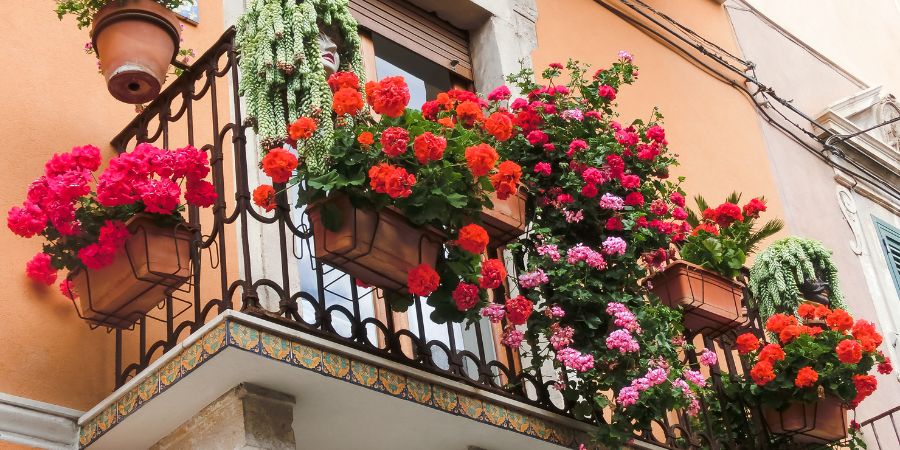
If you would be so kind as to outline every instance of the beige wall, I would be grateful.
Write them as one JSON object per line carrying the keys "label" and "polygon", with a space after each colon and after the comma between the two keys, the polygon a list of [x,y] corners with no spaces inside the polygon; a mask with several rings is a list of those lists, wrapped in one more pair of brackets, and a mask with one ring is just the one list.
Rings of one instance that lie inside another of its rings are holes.
{"label": "beige wall", "polygon": [[[686,176],[684,187],[691,196],[702,193],[711,203],[720,201],[733,190],[743,192],[746,199],[763,194],[769,201],[768,218],[783,216],[781,203],[755,112],[750,102],[731,86],[716,79],[660,43],[591,0],[539,0],[537,28],[538,46],[531,56],[538,71],[553,61],[563,62],[571,57],[601,68],[612,62],[620,49],[631,52],[639,69],[639,78],[635,85],[623,87],[617,98],[623,124],[637,118],[646,119],[654,106],[658,106],[665,117],[665,127],[670,148],[679,156],[681,166],[674,169],[674,175]],[[659,0],[650,3],[712,41],[734,52],[736,48],[728,18],[723,8],[714,1],[675,2]]]}
{"label": "beige wall", "polygon": [[788,31],[864,81],[871,86],[884,85],[894,94],[900,93],[900,61],[897,57],[900,53],[900,3],[896,0],[871,0],[857,1],[835,0],[746,0],[752,5]]}
{"label": "beige wall", "polygon": [[[0,11],[7,19],[0,31],[0,58],[7,66],[0,78],[0,98],[4,99],[0,113],[0,130],[5,150],[0,155],[0,166],[5,170],[0,182],[0,209],[3,213],[23,201],[28,183],[42,174],[44,162],[55,152],[63,152],[74,146],[92,143],[104,149],[104,160],[114,155],[107,143],[134,115],[134,107],[117,102],[108,95],[103,79],[97,72],[94,58],[82,52],[83,43],[88,41],[87,31],[77,29],[72,19],[57,21],[52,0],[6,1],[0,3]],[[24,276],[24,263],[40,250],[39,239],[26,240],[15,236],[4,226],[0,233],[0,246],[3,250],[4,271],[0,273],[0,285],[4,286],[3,304],[0,308],[0,339],[5,344],[0,352],[0,392],[83,410],[90,408],[113,390],[114,336],[101,330],[92,331],[77,316],[71,303],[62,297],[55,286],[45,287],[34,285]],[[201,26],[186,25],[185,45],[202,52],[223,32],[221,2],[201,1]]]}

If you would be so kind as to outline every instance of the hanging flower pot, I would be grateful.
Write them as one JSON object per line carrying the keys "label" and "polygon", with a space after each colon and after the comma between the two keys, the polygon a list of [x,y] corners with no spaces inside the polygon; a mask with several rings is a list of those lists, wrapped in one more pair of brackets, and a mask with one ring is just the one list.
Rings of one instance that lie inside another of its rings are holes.
{"label": "hanging flower pot", "polygon": [[190,276],[190,244],[193,236],[192,230],[183,224],[173,227],[159,227],[150,215],[138,214],[125,223],[131,235],[116,254],[112,264],[96,270],[81,268],[70,273],[69,278],[79,303],[82,317],[93,324],[118,328],[127,328],[186,282]]}
{"label": "hanging flower pot", "polygon": [[395,209],[389,208],[379,211],[354,207],[346,195],[340,194],[328,199],[310,204],[307,209],[312,225],[317,259],[369,284],[391,291],[406,292],[409,270],[425,262],[433,268],[443,247],[444,236],[433,228],[416,228]]}
{"label": "hanging flower pot", "polygon": [[169,65],[178,52],[180,40],[180,28],[174,13],[156,1],[150,0],[112,0],[93,16],[92,43],[100,60],[100,69],[107,81],[109,92],[117,99],[126,103],[137,104],[149,102],[157,97],[165,80]]}
{"label": "hanging flower pot", "polygon": [[815,403],[795,402],[790,403],[787,408],[781,411],[771,408],[764,407],[762,412],[766,425],[772,434],[792,435],[794,441],[800,443],[827,443],[841,440],[847,437],[848,424],[847,419],[847,411],[838,398],[831,395],[827,395]]}
{"label": "hanging flower pot", "polygon": [[682,306],[683,310],[685,328],[690,331],[723,332],[736,327],[742,322],[742,309],[743,285],[688,262],[679,260],[674,262],[663,271],[650,279],[651,292],[658,296],[665,305],[672,307]]}
{"label": "hanging flower pot", "polygon": [[511,196],[504,200],[500,200],[493,192],[490,197],[494,208],[482,210],[481,219],[483,224],[488,233],[491,243],[496,246],[502,246],[516,239],[524,233],[527,225],[526,214],[526,197],[524,191],[519,191],[516,196]]}

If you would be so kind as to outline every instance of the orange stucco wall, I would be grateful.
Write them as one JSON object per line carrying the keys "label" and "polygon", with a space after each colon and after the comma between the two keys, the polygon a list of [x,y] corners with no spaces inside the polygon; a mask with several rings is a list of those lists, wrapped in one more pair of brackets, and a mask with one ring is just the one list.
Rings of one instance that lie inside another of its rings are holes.
{"label": "orange stucco wall", "polygon": [[[66,151],[73,146],[91,143],[103,148],[105,160],[114,154],[107,142],[135,115],[134,107],[116,101],[106,93],[104,80],[97,72],[94,58],[83,53],[81,45],[89,40],[87,30],[77,30],[73,19],[57,20],[53,0],[5,1],[0,4],[0,11],[7,19],[0,31],[0,60],[8,66],[0,74],[0,132],[5,150],[0,153],[0,209],[3,213],[23,200],[28,183],[42,174],[44,162],[55,152]],[[13,235],[4,225],[0,231],[4,268],[0,275],[0,285],[4,287],[0,309],[0,392],[85,410],[109,394],[113,387],[115,335],[91,329],[77,317],[72,305],[54,287],[36,286],[24,276],[24,263],[40,250],[39,239],[26,240]],[[223,32],[221,1],[201,1],[201,25],[185,25],[184,44],[200,52],[209,47]]]}
{"label": "orange stucco wall", "polygon": [[[674,169],[673,174],[687,177],[683,186],[690,196],[701,194],[712,203],[717,203],[733,190],[743,191],[745,200],[764,194],[770,203],[767,218],[782,217],[782,209],[755,112],[750,102],[732,87],[716,79],[662,44],[592,0],[538,0],[537,47],[531,56],[538,71],[552,62],[563,62],[570,57],[600,68],[608,66],[622,49],[631,52],[639,69],[639,78],[635,85],[623,87],[617,98],[623,124],[637,118],[646,119],[654,106],[658,106],[664,116],[669,148],[679,155],[681,166]],[[711,0],[679,1],[656,0],[647,2],[715,43],[737,54],[729,20],[722,6]]]}

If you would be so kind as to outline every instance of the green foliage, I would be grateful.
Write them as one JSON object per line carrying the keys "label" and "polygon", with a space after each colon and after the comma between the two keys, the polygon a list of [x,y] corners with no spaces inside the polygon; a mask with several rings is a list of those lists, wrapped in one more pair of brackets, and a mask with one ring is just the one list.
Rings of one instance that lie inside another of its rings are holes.
{"label": "green foliage", "polygon": [[[71,15],[75,17],[79,29],[89,27],[92,23],[94,15],[105,5],[116,2],[125,3],[125,0],[56,0],[57,5],[55,10],[59,18],[62,19],[67,15]],[[153,0],[167,8],[174,8],[180,6],[185,0]]]}
{"label": "green foliage", "polygon": [[[749,209],[752,205],[745,205],[740,219],[732,221],[722,217],[717,212],[723,207],[734,205],[732,209],[737,209],[741,197],[740,193],[731,193],[722,205],[715,209],[711,208],[702,196],[694,197],[699,213],[692,210],[688,211],[687,221],[695,230],[679,248],[682,259],[731,278],[735,278],[739,276],[749,254],[755,251],[760,242],[783,229],[784,223],[777,219],[768,221],[760,229],[755,229],[759,211]],[[764,199],[760,198],[750,201],[755,205],[764,205]]]}
{"label": "green foliage", "polygon": [[829,299],[832,307],[846,308],[839,284],[836,267],[831,259],[831,252],[818,241],[796,237],[788,237],[775,242],[761,252],[757,257],[750,271],[749,286],[754,299],[757,303],[762,321],[776,313],[784,313],[793,314],[800,302],[802,296],[798,285],[808,280],[813,280],[822,275],[829,286]]}
{"label": "green foliage", "polygon": [[321,27],[340,36],[341,45],[339,49],[342,70],[353,71],[364,83],[364,73],[359,49],[360,45],[356,22],[350,14],[347,0],[310,0],[298,3],[294,0],[250,0],[244,13],[238,21],[236,42],[239,48],[241,79],[239,93],[246,100],[248,118],[252,120],[264,151],[280,145],[287,136],[287,124],[302,116],[317,118],[318,127],[312,138],[304,141],[298,149],[311,173],[317,175],[324,173],[329,158],[328,151],[334,142],[334,128],[330,113],[332,97],[321,60],[318,38]]}

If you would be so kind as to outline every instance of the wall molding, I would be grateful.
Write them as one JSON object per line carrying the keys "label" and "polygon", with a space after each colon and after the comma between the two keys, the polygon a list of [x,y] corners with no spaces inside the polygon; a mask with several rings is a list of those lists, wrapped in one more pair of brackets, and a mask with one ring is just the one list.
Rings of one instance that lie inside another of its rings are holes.
{"label": "wall molding", "polygon": [[0,440],[33,447],[53,449],[76,449],[78,436],[77,425],[77,420],[84,413],[76,410],[21,397],[0,393]]}

